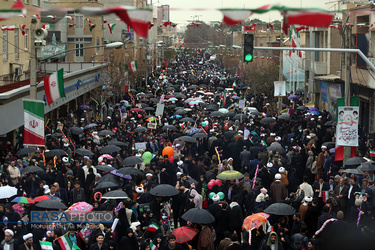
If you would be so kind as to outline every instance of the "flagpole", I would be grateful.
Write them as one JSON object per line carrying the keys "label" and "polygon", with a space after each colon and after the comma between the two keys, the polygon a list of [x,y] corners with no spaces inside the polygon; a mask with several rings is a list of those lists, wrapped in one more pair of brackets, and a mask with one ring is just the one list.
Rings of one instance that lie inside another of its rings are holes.
{"label": "flagpole", "polygon": [[37,52],[35,46],[35,41],[34,32],[36,28],[37,21],[35,17],[31,19],[30,32],[31,39],[30,50],[31,51],[30,58],[30,99],[32,100],[36,100],[37,98]]}

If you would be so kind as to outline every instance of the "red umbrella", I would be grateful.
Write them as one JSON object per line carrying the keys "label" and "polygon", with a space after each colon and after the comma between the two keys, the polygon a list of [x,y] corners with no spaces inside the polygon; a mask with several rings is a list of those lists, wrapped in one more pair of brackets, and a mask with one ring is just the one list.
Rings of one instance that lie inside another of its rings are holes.
{"label": "red umbrella", "polygon": [[175,96],[173,95],[167,95],[166,98],[173,98]]}
{"label": "red umbrella", "polygon": [[183,226],[183,227],[178,228],[173,231],[172,234],[176,236],[176,243],[180,243],[178,244],[184,243],[193,239],[198,232],[198,230],[192,227],[187,226]]}
{"label": "red umbrella", "polygon": [[36,202],[41,202],[41,201],[50,199],[50,197],[46,195],[41,196],[35,197],[33,201]]}
{"label": "red umbrella", "polygon": [[135,112],[139,112],[144,111],[142,109],[138,108],[134,108],[130,109],[130,111]]}

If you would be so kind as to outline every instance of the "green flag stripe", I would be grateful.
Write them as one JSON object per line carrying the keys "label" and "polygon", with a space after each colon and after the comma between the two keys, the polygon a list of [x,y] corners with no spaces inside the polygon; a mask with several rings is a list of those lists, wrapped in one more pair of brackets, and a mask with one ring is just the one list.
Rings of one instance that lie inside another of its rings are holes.
{"label": "green flag stripe", "polygon": [[24,100],[24,108],[25,112],[29,113],[29,114],[37,117],[42,120],[44,120],[44,104],[41,102],[30,101]]}

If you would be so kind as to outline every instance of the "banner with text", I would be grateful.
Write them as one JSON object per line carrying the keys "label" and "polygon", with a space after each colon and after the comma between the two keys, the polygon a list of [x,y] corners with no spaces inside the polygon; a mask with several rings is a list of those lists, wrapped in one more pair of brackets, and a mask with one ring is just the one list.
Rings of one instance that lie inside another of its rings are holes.
{"label": "banner with text", "polygon": [[359,107],[342,106],[338,108],[338,120],[336,130],[336,146],[358,146],[358,133],[359,111]]}
{"label": "banner with text", "polygon": [[275,97],[282,96],[286,96],[286,85],[285,81],[274,81],[274,95]]}

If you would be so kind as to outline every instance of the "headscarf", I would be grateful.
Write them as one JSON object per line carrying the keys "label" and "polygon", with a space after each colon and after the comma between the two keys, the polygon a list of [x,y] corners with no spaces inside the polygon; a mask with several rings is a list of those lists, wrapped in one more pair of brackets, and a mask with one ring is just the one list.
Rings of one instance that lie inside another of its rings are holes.
{"label": "headscarf", "polygon": [[194,189],[193,188],[190,192],[190,194],[194,199],[195,207],[198,208],[202,208],[202,206],[203,200],[201,195]]}
{"label": "headscarf", "polygon": [[272,245],[271,240],[271,236],[274,235],[276,236],[276,239],[274,245],[275,245],[274,250],[278,250],[278,237],[276,232],[273,231],[271,232],[270,233],[267,240],[267,245],[271,247]]}

